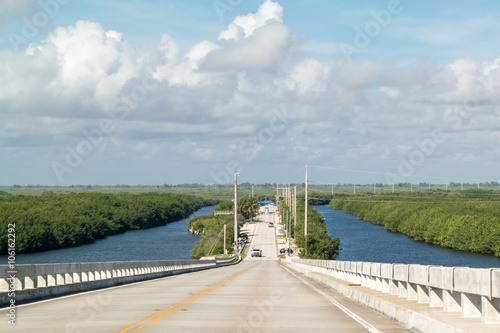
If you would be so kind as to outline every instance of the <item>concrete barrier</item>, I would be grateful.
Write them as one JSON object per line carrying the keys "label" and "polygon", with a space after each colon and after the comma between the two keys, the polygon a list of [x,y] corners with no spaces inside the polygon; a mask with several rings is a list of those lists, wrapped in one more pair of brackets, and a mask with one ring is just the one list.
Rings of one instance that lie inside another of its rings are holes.
{"label": "concrete barrier", "polygon": [[295,266],[326,274],[351,283],[356,284],[423,304],[426,304],[433,308],[441,308],[447,312],[459,312],[465,318],[482,318],[482,322],[486,324],[500,324],[500,269],[475,269],[463,267],[451,267],[433,266],[350,262],[300,259],[294,258],[289,261]]}
{"label": "concrete barrier", "polygon": [[88,263],[17,265],[11,269],[8,265],[0,265],[0,307],[8,306],[13,299],[17,305],[32,301],[86,291],[157,278],[229,265],[238,262],[239,257],[234,256],[226,259],[198,260],[139,261]]}

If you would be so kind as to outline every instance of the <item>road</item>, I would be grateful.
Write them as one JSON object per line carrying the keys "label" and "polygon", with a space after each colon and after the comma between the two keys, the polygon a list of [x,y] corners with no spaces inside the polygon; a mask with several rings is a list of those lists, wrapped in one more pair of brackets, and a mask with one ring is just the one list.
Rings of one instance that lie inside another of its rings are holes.
{"label": "road", "polygon": [[[306,332],[410,332],[394,322],[306,279],[300,280],[281,266],[277,260],[274,229],[267,226],[275,214],[262,214],[256,224],[250,247],[257,247],[263,250],[263,258],[248,258],[238,265],[170,277],[50,300],[23,306],[17,308],[17,325],[13,327],[7,324],[5,311],[1,312],[0,332]],[[318,289],[313,290],[309,284]]]}

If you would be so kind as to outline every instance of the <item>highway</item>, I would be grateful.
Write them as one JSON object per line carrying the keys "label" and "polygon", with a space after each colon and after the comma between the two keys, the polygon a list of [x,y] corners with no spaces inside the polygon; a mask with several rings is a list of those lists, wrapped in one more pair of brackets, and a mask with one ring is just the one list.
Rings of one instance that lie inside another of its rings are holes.
{"label": "highway", "polygon": [[411,332],[398,324],[342,296],[336,294],[298,274],[279,264],[277,255],[275,229],[267,226],[275,214],[261,214],[255,226],[250,248],[256,247],[263,250],[263,258],[247,257],[241,264],[154,280],[49,300],[17,307],[17,326],[8,325],[5,310],[1,312],[0,332],[307,332]]}

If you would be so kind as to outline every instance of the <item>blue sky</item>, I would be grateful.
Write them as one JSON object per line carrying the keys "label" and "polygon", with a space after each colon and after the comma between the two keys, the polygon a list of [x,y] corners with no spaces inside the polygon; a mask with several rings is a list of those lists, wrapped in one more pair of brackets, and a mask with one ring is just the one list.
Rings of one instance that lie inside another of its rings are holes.
{"label": "blue sky", "polygon": [[[312,164],[318,182],[363,183],[478,181],[498,180],[500,100],[500,4],[492,1],[318,1],[252,1],[145,1],[5,0],[0,5],[0,115],[0,185],[25,184],[69,185],[74,184],[110,184],[225,183],[236,168],[243,182],[302,182],[305,164]],[[26,26],[38,24],[36,33]]]}

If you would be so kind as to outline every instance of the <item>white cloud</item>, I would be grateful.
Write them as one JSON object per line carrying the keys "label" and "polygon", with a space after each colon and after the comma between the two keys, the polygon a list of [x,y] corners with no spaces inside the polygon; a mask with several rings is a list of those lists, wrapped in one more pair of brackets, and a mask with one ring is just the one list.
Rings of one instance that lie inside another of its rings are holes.
{"label": "white cloud", "polygon": [[[484,62],[462,58],[440,67],[424,62],[401,66],[379,61],[345,59],[335,63],[321,62],[306,55],[283,22],[283,9],[277,2],[265,1],[257,13],[237,17],[216,41],[201,41],[184,54],[179,51],[178,42],[165,33],[154,46],[137,47],[130,43],[117,31],[104,29],[99,23],[83,21],[53,30],[44,41],[31,44],[24,53],[0,52],[0,151],[19,152],[36,144],[49,162],[63,159],[67,146],[75,147],[86,138],[85,131],[95,130],[103,119],[112,119],[114,129],[105,143],[100,144],[86,160],[88,164],[97,163],[136,167],[142,157],[149,162],[170,157],[177,162],[202,160],[209,167],[235,159],[245,164],[283,159],[289,163],[303,164],[310,159],[325,165],[343,159],[355,165],[363,157],[400,160],[415,148],[418,141],[428,139],[437,127],[448,135],[448,141],[435,150],[435,158],[472,161],[498,146],[498,129],[494,126],[500,122],[500,58]],[[128,104],[126,119],[113,119],[117,101]],[[477,128],[486,128],[491,132],[486,139],[478,134]],[[262,143],[264,135],[272,135],[269,149]],[[283,110],[291,116],[283,118],[276,115]],[[210,182],[208,169],[204,169],[205,181]],[[256,154],[255,160],[247,161],[252,152]]]}
{"label": "white cloud", "polygon": [[330,89],[331,74],[332,68],[327,64],[323,64],[313,59],[307,59],[298,64],[291,72],[287,81],[288,87],[292,90],[296,90],[301,94],[305,94],[311,92],[324,92]]}
{"label": "white cloud", "polygon": [[254,34],[255,30],[267,25],[271,20],[279,23],[283,23],[283,8],[278,3],[268,0],[266,0],[259,8],[258,12],[254,14],[249,14],[245,16],[239,16],[229,25],[228,29],[220,33],[219,40],[233,40],[237,41],[241,39],[250,37]]}
{"label": "white cloud", "polygon": [[275,24],[273,23],[259,28],[254,31],[252,35],[238,40],[219,41],[218,46],[215,50],[207,54],[205,61],[200,66],[200,70],[211,71],[258,69],[268,68],[272,66],[276,66],[283,57],[283,53],[287,46],[290,40],[290,32],[288,28],[281,24]]}

